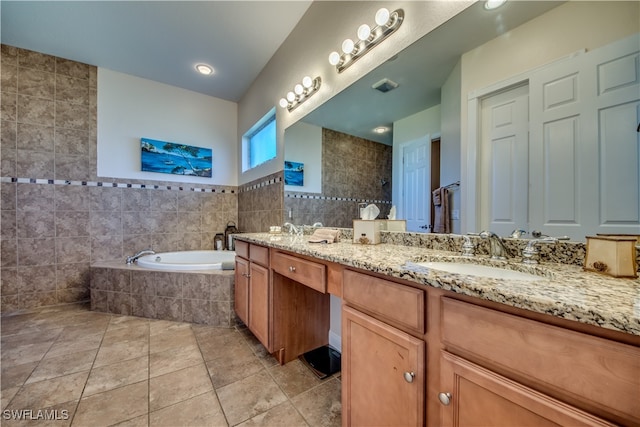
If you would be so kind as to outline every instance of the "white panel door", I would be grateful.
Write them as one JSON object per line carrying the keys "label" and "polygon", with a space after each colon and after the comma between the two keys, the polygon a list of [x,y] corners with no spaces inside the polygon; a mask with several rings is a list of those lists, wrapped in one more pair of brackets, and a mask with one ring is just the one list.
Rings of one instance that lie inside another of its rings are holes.
{"label": "white panel door", "polygon": [[479,152],[481,184],[478,198],[480,205],[481,218],[480,222],[482,229],[488,229],[500,235],[508,235],[515,229],[528,229],[528,98],[528,86],[521,86],[481,100],[481,124],[482,134]]}
{"label": "white panel door", "polygon": [[640,117],[638,104],[640,100],[638,38],[634,37],[548,67],[532,75],[530,80],[531,100],[531,133],[530,166],[532,172],[530,192],[530,219],[532,226],[549,235],[568,235],[573,239],[584,240],[584,236],[599,233],[640,233],[640,173],[639,138],[636,129]]}
{"label": "white panel door", "polygon": [[407,231],[420,232],[425,232],[430,231],[430,202],[431,198],[430,183],[430,145],[429,138],[425,136],[424,138],[420,138],[405,145],[402,150],[403,160],[403,186],[402,209],[403,215],[406,220]]}

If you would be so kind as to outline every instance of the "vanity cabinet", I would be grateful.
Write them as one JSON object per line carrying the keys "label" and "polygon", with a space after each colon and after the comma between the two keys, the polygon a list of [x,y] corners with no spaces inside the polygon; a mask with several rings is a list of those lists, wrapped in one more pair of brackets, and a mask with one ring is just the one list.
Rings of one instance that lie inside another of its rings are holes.
{"label": "vanity cabinet", "polygon": [[342,425],[347,426],[422,426],[425,421],[425,382],[426,378],[425,355],[425,342],[420,337],[425,328],[424,291],[352,271],[346,270],[343,277],[342,340]]}
{"label": "vanity cabinet", "polygon": [[441,354],[440,386],[441,420],[444,426],[471,425],[498,426],[515,425],[613,425],[607,420],[626,425],[640,425],[640,348],[487,308],[446,297],[441,302],[441,336],[444,349]]}
{"label": "vanity cabinet", "polygon": [[236,260],[234,302],[235,311],[238,316],[247,326],[268,351],[272,351],[272,342],[270,334],[270,295],[271,291],[269,269],[269,249],[258,245],[237,241],[236,246]]}

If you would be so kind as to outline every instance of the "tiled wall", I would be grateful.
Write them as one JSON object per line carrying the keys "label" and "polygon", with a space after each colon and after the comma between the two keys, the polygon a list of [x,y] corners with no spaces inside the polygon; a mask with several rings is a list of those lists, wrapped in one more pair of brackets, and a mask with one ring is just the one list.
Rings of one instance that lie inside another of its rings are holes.
{"label": "tiled wall", "polygon": [[223,231],[228,221],[238,222],[238,196],[236,187],[211,186],[152,181],[105,179],[96,176],[96,127],[97,71],[95,67],[17,48],[2,45],[1,52],[1,186],[0,258],[1,310],[7,311],[88,299],[89,266],[92,261],[123,260],[128,255],[147,247],[157,250],[213,249],[213,235]]}
{"label": "tiled wall", "polygon": [[255,232],[268,231],[270,226],[278,225],[282,225],[284,188],[283,172],[276,173],[259,179],[242,186],[238,190],[238,208],[239,230],[243,232]]}
{"label": "tiled wall", "polygon": [[285,195],[285,220],[297,224],[312,224],[319,221],[326,226],[351,228],[358,213],[357,202],[374,203],[381,209],[380,218],[386,218],[391,207],[392,193],[392,147],[328,129],[322,129],[322,194],[287,191]]}

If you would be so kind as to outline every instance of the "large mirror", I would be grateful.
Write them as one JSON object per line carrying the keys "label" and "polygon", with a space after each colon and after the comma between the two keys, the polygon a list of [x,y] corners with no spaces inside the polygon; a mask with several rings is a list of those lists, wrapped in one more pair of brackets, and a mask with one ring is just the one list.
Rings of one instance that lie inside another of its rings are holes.
{"label": "large mirror", "polygon": [[[432,231],[432,226],[437,225],[440,206],[433,206],[433,190],[446,187],[448,191],[448,232],[476,231],[480,228],[492,228],[502,234],[517,228],[570,235],[574,240],[583,240],[586,234],[598,232],[640,233],[640,214],[638,206],[638,143],[616,159],[628,158],[625,175],[615,174],[606,177],[624,190],[624,213],[609,215],[609,228],[587,221],[576,225],[586,214],[587,204],[565,192],[577,191],[580,183],[574,182],[542,197],[555,197],[562,221],[549,220],[556,212],[551,208],[532,218],[530,181],[520,185],[505,169],[530,172],[529,159],[520,165],[511,158],[516,152],[509,144],[493,142],[494,155],[485,149],[470,126],[483,120],[495,121],[511,111],[493,109],[494,117],[484,118],[479,112],[493,89],[496,94],[520,87],[526,81],[525,98],[536,96],[527,92],[531,73],[564,56],[561,46],[605,46],[638,33],[640,24],[632,18],[621,21],[617,17],[638,16],[638,5],[633,2],[567,2],[514,1],[493,12],[484,11],[484,2],[478,2],[401,52],[322,105],[285,131],[285,221],[307,224],[322,222],[325,226],[350,227],[361,203],[376,203],[385,219],[392,205],[396,205],[399,219],[406,219],[409,231]],[[623,100],[628,107],[611,122],[628,116],[638,103],[637,97]],[[615,137],[639,141],[635,131],[637,118],[633,116],[634,132],[625,131]],[[509,211],[523,204],[529,206],[522,217]],[[553,179],[579,181],[578,170],[572,175],[557,176]],[[286,178],[304,169],[302,182]],[[607,203],[620,205],[621,196],[614,194]],[[567,40],[548,41],[555,34],[566,34]],[[543,173],[560,175],[542,164]],[[627,91],[638,87],[636,65],[635,86],[627,86]],[[559,128],[566,138],[578,138]],[[559,86],[552,93],[561,93],[565,88]],[[580,34],[590,34],[582,44]],[[589,21],[601,19],[597,27]],[[572,207],[564,202],[571,199]],[[572,47],[569,53],[580,50]]]}

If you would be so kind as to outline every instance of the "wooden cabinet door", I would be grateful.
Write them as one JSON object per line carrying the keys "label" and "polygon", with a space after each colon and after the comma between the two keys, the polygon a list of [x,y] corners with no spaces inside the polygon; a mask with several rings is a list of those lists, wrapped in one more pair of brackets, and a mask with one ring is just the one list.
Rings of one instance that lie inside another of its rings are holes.
{"label": "wooden cabinet door", "polygon": [[442,351],[441,368],[441,392],[438,397],[441,402],[441,426],[476,426],[481,427],[500,426],[509,427],[513,426],[528,427],[563,426],[593,426],[614,425],[518,383],[459,357]]}
{"label": "wooden cabinet door", "polygon": [[425,342],[347,306],[343,306],[342,315],[342,422],[343,426],[420,426],[424,424],[425,352]]}
{"label": "wooden cabinet door", "polygon": [[269,269],[251,262],[249,268],[250,273],[249,292],[249,320],[248,327],[264,346],[271,352],[269,337]]}
{"label": "wooden cabinet door", "polygon": [[234,293],[234,308],[237,315],[247,326],[249,322],[249,261],[242,258],[236,257]]}

